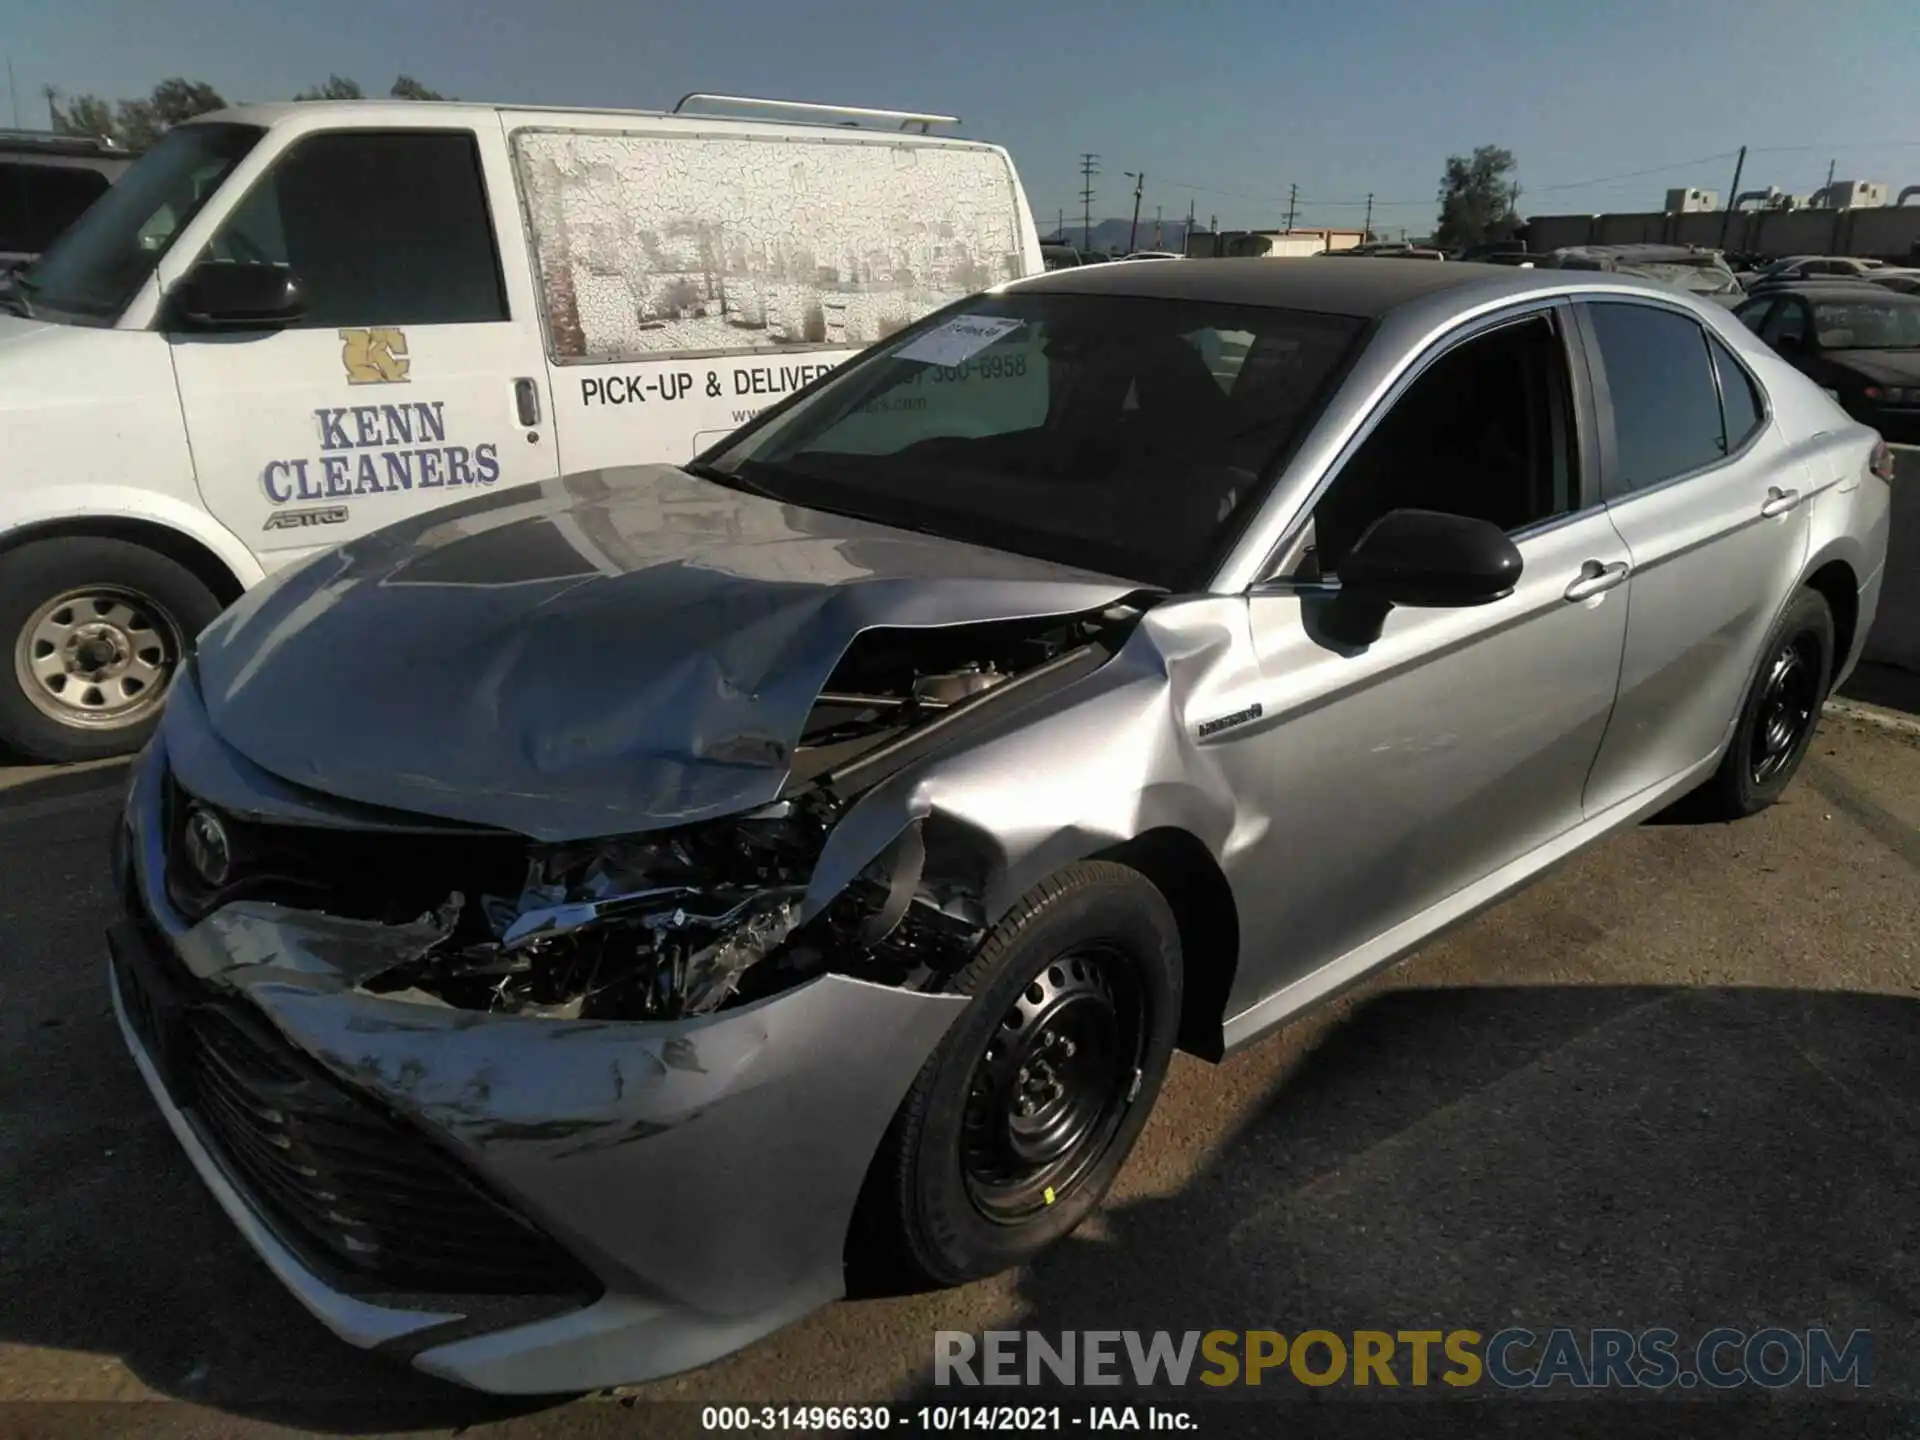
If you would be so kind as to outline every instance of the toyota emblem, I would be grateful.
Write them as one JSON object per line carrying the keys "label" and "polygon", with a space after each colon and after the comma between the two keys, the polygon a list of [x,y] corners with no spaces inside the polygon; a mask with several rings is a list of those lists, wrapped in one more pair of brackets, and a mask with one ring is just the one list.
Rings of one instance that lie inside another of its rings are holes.
{"label": "toyota emblem", "polygon": [[232,845],[225,826],[216,814],[204,808],[195,807],[188,814],[184,828],[183,842],[187,857],[195,872],[205,884],[217,888],[225,884],[232,869]]}

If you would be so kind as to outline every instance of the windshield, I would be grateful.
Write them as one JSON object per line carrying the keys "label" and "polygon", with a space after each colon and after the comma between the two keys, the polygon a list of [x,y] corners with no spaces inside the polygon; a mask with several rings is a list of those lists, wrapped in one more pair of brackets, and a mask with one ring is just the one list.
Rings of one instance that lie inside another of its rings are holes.
{"label": "windshield", "polygon": [[1856,349],[1889,350],[1920,349],[1920,298],[1892,297],[1821,301],[1814,305],[1814,321],[1819,344],[1824,349]]}
{"label": "windshield", "polygon": [[151,274],[180,231],[265,132],[255,127],[227,124],[189,124],[171,130],[68,229],[16,282],[36,315],[102,325],[112,324]]}
{"label": "windshield", "polygon": [[814,392],[704,455],[701,470],[788,501],[1177,589],[1199,586],[1257,506],[1278,461],[1316,414],[1356,351],[1365,321],[1346,316],[1118,296],[1015,293],[962,302],[860,358]]}

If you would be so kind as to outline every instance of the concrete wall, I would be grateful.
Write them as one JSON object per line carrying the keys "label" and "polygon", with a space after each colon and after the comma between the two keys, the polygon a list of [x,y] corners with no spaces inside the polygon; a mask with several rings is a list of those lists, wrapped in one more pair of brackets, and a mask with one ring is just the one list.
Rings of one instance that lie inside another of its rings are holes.
{"label": "concrete wall", "polygon": [[1920,675],[1920,449],[1906,448],[1895,451],[1898,461],[1894,490],[1893,520],[1886,573],[1876,619],[1863,658],[1870,662],[1894,666]]}

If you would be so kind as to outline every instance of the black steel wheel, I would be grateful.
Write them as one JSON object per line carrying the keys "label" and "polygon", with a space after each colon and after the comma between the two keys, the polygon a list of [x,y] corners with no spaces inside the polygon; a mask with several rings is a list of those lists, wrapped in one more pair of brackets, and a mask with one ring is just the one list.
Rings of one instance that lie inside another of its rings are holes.
{"label": "black steel wheel", "polygon": [[974,999],[923,1066],[899,1109],[872,1167],[849,1243],[849,1267],[858,1284],[956,1284],[1023,1263],[1071,1230],[1097,1207],[1134,1144],[1158,1093],[1174,1046],[1181,999],[1181,955],[1177,925],[1163,895],[1139,872],[1108,861],[1070,865],[1034,889],[990,932],[954,986]]}
{"label": "black steel wheel", "polygon": [[1825,659],[1818,637],[1808,628],[1790,635],[1763,666],[1757,708],[1747,734],[1748,772],[1755,787],[1767,785],[1797,758],[1812,730],[1821,701]]}
{"label": "black steel wheel", "polygon": [[965,1107],[961,1144],[962,1173],[970,1198],[983,1216],[998,1223],[1018,1224],[1069,1192],[1101,1155],[1125,1114],[1147,1044],[1140,980],[1128,958],[1102,945],[1060,956],[1025,987],[975,1061]]}
{"label": "black steel wheel", "polygon": [[1799,768],[1817,726],[1836,662],[1833,617],[1826,601],[1818,592],[1803,589],[1794,596],[1768,637],[1726,753],[1716,773],[1697,793],[1701,808],[1709,818],[1735,819],[1756,813],[1778,799]]}

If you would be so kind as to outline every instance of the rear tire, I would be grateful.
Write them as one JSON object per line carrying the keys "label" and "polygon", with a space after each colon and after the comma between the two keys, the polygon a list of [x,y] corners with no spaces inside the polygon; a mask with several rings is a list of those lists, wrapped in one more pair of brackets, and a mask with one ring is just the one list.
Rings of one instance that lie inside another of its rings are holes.
{"label": "rear tire", "polygon": [[1729,746],[1716,773],[1697,793],[1703,818],[1731,820],[1752,815],[1774,803],[1793,779],[1805,755],[1828,692],[1834,666],[1835,632],[1830,608],[1822,595],[1804,588],[1795,595],[1763,646],[1761,664],[1744,700]]}
{"label": "rear tire", "polygon": [[156,727],[167,687],[195,636],[221,612],[220,602],[202,581],[178,562],[136,543],[104,537],[67,537],[29,542],[0,556],[0,741],[26,759],[54,763],[100,758],[137,751]]}
{"label": "rear tire", "polygon": [[851,1269],[868,1285],[953,1285],[1018,1266],[1072,1230],[1097,1207],[1130,1152],[1161,1086],[1173,1050],[1181,1001],[1181,954],[1177,924],[1162,893],[1140,873],[1115,863],[1094,861],[1070,865],[1027,894],[988,936],[953,988],[975,998],[922,1067],[875,1158],[856,1225]]}

